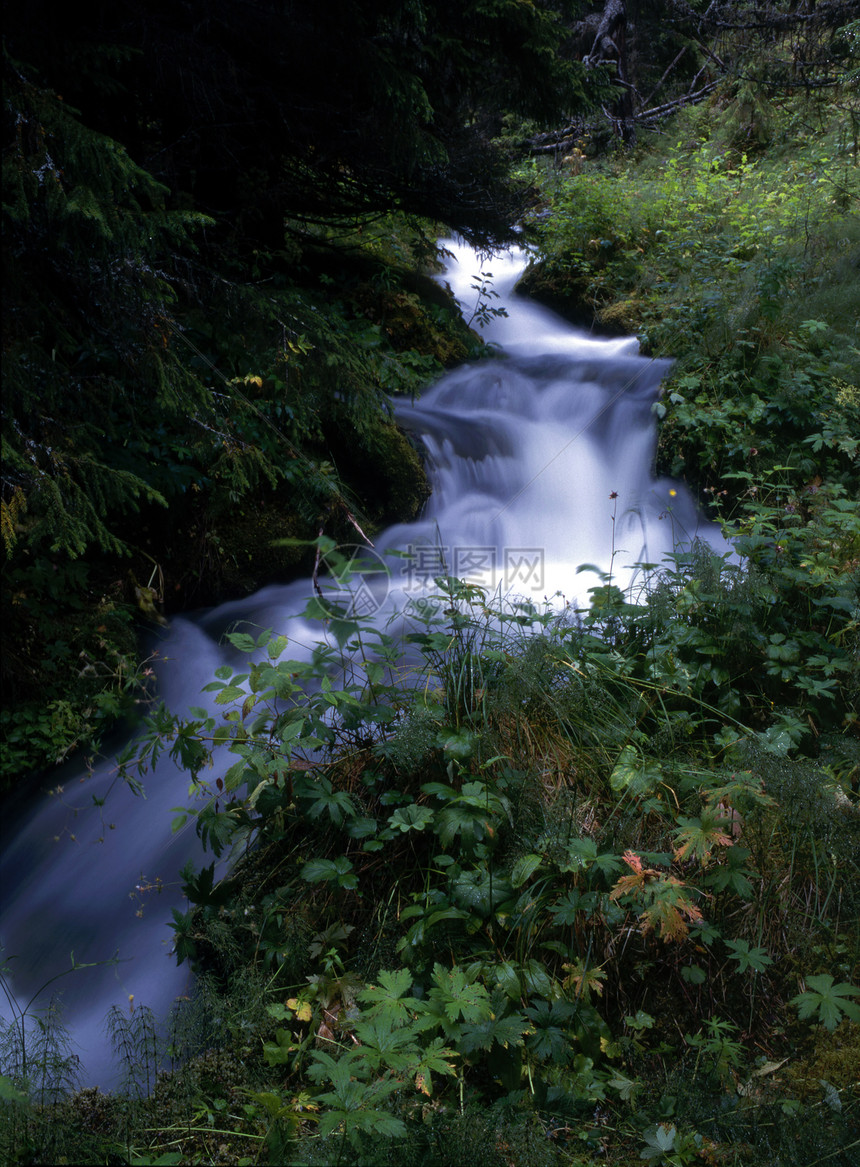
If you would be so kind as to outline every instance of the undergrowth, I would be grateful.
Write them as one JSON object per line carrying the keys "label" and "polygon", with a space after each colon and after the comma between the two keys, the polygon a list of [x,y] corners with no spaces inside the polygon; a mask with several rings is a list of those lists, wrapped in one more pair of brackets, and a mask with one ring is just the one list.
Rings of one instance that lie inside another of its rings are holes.
{"label": "undergrowth", "polygon": [[[166,1049],[146,1011],[112,1012],[108,1026],[124,1070],[124,1086],[109,1100],[48,1090],[13,1056],[4,1072],[12,1149],[56,1156],[56,1114],[68,1134],[96,1105],[129,1162],[460,1163],[627,1161],[809,1164],[818,1155],[847,1165],[857,1109],[852,1070],[858,1023],[858,747],[850,703],[857,670],[844,653],[854,616],[836,603],[816,648],[832,664],[827,701],[816,703],[805,668],[775,669],[767,615],[784,563],[767,557],[738,566],[701,549],[679,559],[635,605],[607,579],[580,611],[496,604],[481,588],[443,577],[412,633],[409,669],[394,638],[313,601],[309,611],[328,632],[311,659],[291,659],[288,639],[267,630],[233,630],[238,667],[222,666],[209,688],[214,704],[184,720],[159,710],[123,763],[132,778],[165,748],[191,773],[194,799],[173,825],[192,820],[214,859],[230,856],[229,873],[219,880],[212,865],[182,872],[189,910],[174,913],[174,952],[199,972],[196,1000],[177,1003]],[[841,575],[835,567],[824,592],[838,595]],[[817,1026],[830,1036],[824,1053],[813,1043]],[[821,1056],[831,1059],[815,1084],[811,1068]]]}
{"label": "undergrowth", "polygon": [[719,90],[710,104],[680,115],[665,135],[647,140],[635,154],[617,154],[581,166],[574,175],[533,165],[552,213],[534,222],[541,262],[525,283],[577,317],[593,319],[599,327],[637,333],[650,354],[675,358],[676,369],[655,409],[661,421],[659,465],[699,487],[703,502],[734,509],[745,495],[730,488],[732,475],[813,494],[823,483],[848,485],[856,480],[860,418],[860,282],[856,276],[860,259],[860,179],[856,135],[856,97],[846,90],[843,101],[854,107],[854,123],[834,94],[832,104],[800,97],[768,101],[769,147],[754,149],[732,134],[733,103]]}
{"label": "undergrowth", "polygon": [[860,1035],[860,656],[858,462],[857,156],[849,125],[798,99],[755,113],[763,134],[740,141],[732,101],[679,119],[664,149],[592,163],[578,175],[546,180],[554,212],[541,229],[547,281],[605,322],[638,327],[651,350],[679,357],[662,402],[661,464],[691,478],[735,542],[735,558],[694,546],[626,595],[606,576],[581,610],[498,603],[482,589],[444,576],[403,642],[314,600],[306,615],[320,622],[321,641],[310,660],[275,629],[235,628],[229,637],[236,659],[218,670],[203,704],[184,719],[157,709],[121,762],[133,782],[164,749],[190,774],[192,797],[173,825],[193,823],[213,862],[182,871],[188,910],[173,913],[174,955],[197,971],[196,992],[159,1025],[143,1008],[108,1018],[124,1081],[113,1096],[79,1090],[57,1012],[34,1013],[3,1032],[0,1154],[11,1163],[74,1161],[409,1165],[647,1163],[850,1167],[858,1153]]}

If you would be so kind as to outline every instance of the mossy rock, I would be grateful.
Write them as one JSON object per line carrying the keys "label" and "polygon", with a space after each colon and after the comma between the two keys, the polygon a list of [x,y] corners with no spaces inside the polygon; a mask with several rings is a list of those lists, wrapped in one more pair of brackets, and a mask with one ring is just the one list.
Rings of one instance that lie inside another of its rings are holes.
{"label": "mossy rock", "polygon": [[416,517],[430,493],[430,486],[419,454],[407,435],[394,425],[386,425],[376,430],[369,452],[378,459],[376,470],[385,485],[384,518],[387,522],[410,521]]}
{"label": "mossy rock", "polygon": [[146,544],[162,569],[164,614],[218,603],[250,594],[268,583],[289,580],[301,573],[306,559],[313,560],[310,551],[300,546],[284,546],[279,542],[285,539],[312,540],[317,533],[298,512],[296,502],[283,486],[278,492],[244,500],[233,509],[215,515],[202,509],[183,515],[174,526],[164,531],[147,530]]}
{"label": "mossy rock", "polygon": [[598,309],[589,293],[590,279],[574,264],[564,267],[544,262],[530,266],[516,285],[516,292],[530,297],[556,312],[576,327],[607,334],[607,330],[598,319]]}
{"label": "mossy rock", "polygon": [[599,310],[596,314],[595,319],[602,331],[621,336],[636,334],[642,326],[642,318],[643,306],[638,299],[624,299],[615,302]]}
{"label": "mossy rock", "polygon": [[247,595],[272,582],[288,580],[300,572],[303,561],[310,552],[301,546],[283,546],[283,539],[312,539],[314,535],[293,511],[289,502],[276,497],[262,500],[254,507],[244,507],[238,522],[219,522],[209,535],[220,551],[215,583],[224,597]]}
{"label": "mossy rock", "polygon": [[379,289],[366,282],[361,284],[356,291],[354,301],[357,310],[380,327],[394,350],[398,352],[410,351],[433,358],[443,367],[451,368],[467,360],[474,345],[474,338],[465,325],[451,296],[434,281],[411,274],[411,288]]}
{"label": "mossy rock", "polygon": [[797,1060],[792,1060],[786,1068],[785,1075],[798,1095],[807,1100],[820,1100],[825,1083],[837,1091],[853,1092],[860,1089],[860,1025],[844,1019],[831,1033],[821,1027],[815,1034],[804,1056]]}
{"label": "mossy rock", "polygon": [[440,318],[434,319],[415,295],[403,292],[394,296],[383,320],[383,327],[393,347],[399,351],[409,349],[434,358],[444,367],[449,368],[466,361],[469,354],[465,329],[459,330],[449,323],[441,324]]}
{"label": "mossy rock", "polygon": [[426,474],[418,452],[404,432],[391,422],[382,420],[365,430],[359,430],[345,414],[331,420],[326,434],[331,458],[337,467],[342,480],[353,489],[371,529],[376,530],[396,522],[407,522],[415,518],[430,492]]}

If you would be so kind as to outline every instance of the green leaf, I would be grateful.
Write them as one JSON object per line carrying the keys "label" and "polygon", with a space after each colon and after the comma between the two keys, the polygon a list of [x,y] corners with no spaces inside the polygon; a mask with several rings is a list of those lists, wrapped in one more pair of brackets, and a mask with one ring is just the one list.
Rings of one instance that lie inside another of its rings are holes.
{"label": "green leaf", "polygon": [[483,985],[470,983],[462,969],[455,965],[450,971],[440,964],[435,963],[433,973],[435,987],[430,990],[429,997],[433,1005],[442,1012],[448,1022],[464,1021],[470,1023],[476,1023],[491,1017],[491,1007],[488,992]]}
{"label": "green leaf", "polygon": [[305,784],[296,783],[296,793],[304,800],[311,801],[306,813],[310,819],[317,819],[326,811],[330,820],[336,825],[341,825],[345,819],[356,817],[356,809],[348,792],[342,790],[334,791],[328,778],[322,777]]}
{"label": "green leaf", "polygon": [[773,964],[773,960],[768,955],[766,949],[758,947],[751,949],[747,941],[740,939],[735,941],[729,940],[723,941],[730,950],[730,958],[738,962],[739,971],[744,972],[750,968],[757,972],[764,972],[767,967]]}
{"label": "green leaf", "polygon": [[293,1045],[290,1033],[281,1027],[275,1030],[275,1042],[265,1042],[263,1046],[263,1057],[267,1065],[272,1066],[284,1065],[289,1063],[295,1051]]}
{"label": "green leaf", "polygon": [[662,777],[661,766],[653,759],[642,758],[634,747],[628,745],[621,751],[610,779],[610,786],[619,793],[628,792],[638,796],[645,796],[654,790]]}
{"label": "green leaf", "polygon": [[525,1012],[527,1017],[533,1022],[534,1030],[527,1040],[527,1047],[539,1058],[549,1060],[561,1065],[568,1063],[576,1052],[571,1039],[571,1031],[572,1021],[576,1013],[576,1006],[564,1000],[549,1001],[545,999],[537,999]]}
{"label": "green leaf", "polygon": [[395,811],[388,821],[391,827],[405,833],[412,830],[421,831],[433,821],[435,813],[431,808],[423,807],[413,803]]}
{"label": "green leaf", "polygon": [[845,1016],[854,1021],[860,1021],[860,1007],[847,999],[853,996],[860,996],[860,988],[847,983],[834,984],[834,979],[829,973],[806,977],[807,990],[791,999],[791,1003],[797,1007],[800,1019],[804,1020],[817,1015],[819,1022],[832,1032]]}
{"label": "green leaf", "polygon": [[494,878],[485,865],[471,870],[463,871],[458,875],[451,888],[451,895],[457,905],[465,910],[487,916],[513,893],[509,881],[499,877]]}
{"label": "green leaf", "polygon": [[706,979],[706,971],[697,965],[683,966],[681,970],[681,976],[687,983],[699,985],[704,983]]}
{"label": "green leaf", "polygon": [[383,1018],[390,1028],[395,1028],[409,1024],[415,1015],[427,1011],[427,1003],[418,999],[405,996],[411,987],[414,975],[404,968],[396,971],[384,970],[380,972],[378,986],[369,986],[359,994],[359,1001],[368,1006],[366,1016],[371,1019],[377,1017]]}
{"label": "green leaf", "polygon": [[378,1014],[372,1017],[360,1019],[354,1023],[354,1034],[361,1044],[362,1055],[370,1062],[373,1069],[377,1070],[384,1065],[396,1071],[407,1070],[419,1054],[419,1049],[415,1042],[415,1035],[409,1027],[394,1027],[391,1023],[391,1018],[383,1014]]}
{"label": "green leaf", "polygon": [[426,918],[426,926],[428,929],[433,927],[437,924],[447,920],[465,920],[470,918],[468,912],[452,906],[448,906],[437,910],[429,914]]}
{"label": "green leaf", "polygon": [[284,635],[279,635],[272,638],[266,646],[267,654],[268,658],[273,661],[277,659],[285,651],[288,641]]}
{"label": "green leaf", "polygon": [[615,1070],[611,1079],[607,1082],[607,1086],[617,1092],[622,1100],[626,1102],[630,1102],[640,1085],[637,1081],[628,1078],[618,1070]]}
{"label": "green leaf", "polygon": [[457,1045],[460,1053],[468,1055],[478,1050],[490,1050],[495,1043],[505,1048],[522,1046],[526,1035],[535,1032],[523,1014],[516,1013],[502,1018],[491,1017],[472,1025],[464,1025]]}
{"label": "green leaf", "polygon": [[583,895],[576,889],[571,889],[564,898],[559,900],[550,908],[550,912],[556,924],[562,926],[570,926],[576,923],[577,919],[583,917],[592,911],[596,902],[596,897],[594,893],[588,892]]}
{"label": "green leaf", "polygon": [[347,833],[351,838],[358,839],[366,839],[372,837],[376,834],[378,827],[376,820],[371,818],[361,817],[350,820],[347,824],[346,829]]}
{"label": "green leaf", "polygon": [[521,997],[522,991],[519,974],[516,966],[506,961],[493,965],[492,971],[496,979],[496,983],[502,990],[510,1001],[516,1001]]}
{"label": "green leaf", "polygon": [[513,888],[516,889],[522,886],[529,880],[532,875],[540,866],[542,862],[542,858],[541,854],[531,853],[520,857],[514,865],[510,877],[510,882]]}
{"label": "green leaf", "polygon": [[301,878],[308,882],[325,882],[336,881],[339,886],[350,889],[357,887],[358,879],[353,873],[353,864],[344,856],[339,856],[335,861],[317,858],[309,861],[304,865],[301,871]]}
{"label": "green leaf", "polygon": [[241,687],[233,685],[231,686],[225,686],[218,694],[215,699],[216,704],[222,705],[245,697],[246,693]]}
{"label": "green leaf", "polygon": [[400,998],[410,989],[413,979],[413,975],[407,968],[397,970],[382,970],[379,975],[379,988],[371,986],[360,994],[360,1000],[371,1002],[383,1000],[388,1001],[392,998]]}
{"label": "green leaf", "polygon": [[597,859],[597,844],[593,839],[585,837],[571,841],[568,845],[568,852],[569,862],[561,867],[561,871],[579,871],[590,866]]}
{"label": "green leaf", "polygon": [[660,1125],[644,1134],[643,1139],[646,1145],[646,1149],[640,1152],[640,1158],[650,1162],[658,1160],[669,1154],[675,1148],[676,1130],[675,1126]]}
{"label": "green leaf", "polygon": [[707,872],[702,879],[703,886],[714,888],[719,893],[729,888],[742,899],[752,899],[754,892],[753,886],[747,877],[755,874],[743,864],[750,855],[749,850],[736,844],[726,850],[721,864]]}
{"label": "green leaf", "polygon": [[249,635],[246,633],[233,632],[228,634],[227,638],[230,643],[240,651],[247,653],[255,651],[260,645]]}
{"label": "green leaf", "polygon": [[17,1089],[11,1079],[4,1075],[0,1075],[0,1101],[21,1104],[26,1104],[28,1101],[28,1095],[24,1092]]}

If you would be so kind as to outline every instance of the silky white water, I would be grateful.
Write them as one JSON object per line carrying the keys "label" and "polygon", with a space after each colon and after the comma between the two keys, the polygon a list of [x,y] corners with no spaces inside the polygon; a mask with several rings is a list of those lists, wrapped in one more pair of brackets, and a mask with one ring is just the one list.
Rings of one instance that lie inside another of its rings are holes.
{"label": "silky white water", "polygon": [[[483,262],[506,315],[489,318],[484,334],[500,354],[451,372],[413,404],[396,405],[397,420],[422,440],[433,493],[420,520],[388,529],[373,548],[380,567],[356,608],[389,623],[393,609],[406,610],[443,574],[469,578],[492,590],[542,602],[546,596],[582,601],[600,576],[577,570],[586,563],[612,573],[612,581],[634,593],[645,563],[658,564],[675,549],[701,537],[721,553],[728,549],[717,527],[704,522],[684,485],[653,476],[656,427],[653,409],[669,363],[642,358],[635,338],[603,341],[576,330],[554,314],[512,293],[526,258],[514,252]],[[13,1001],[0,1001],[4,1018],[47,1005],[52,993],[59,993],[84,1083],[109,1088],[117,1079],[103,1027],[109,1006],[147,1005],[158,1015],[166,1015],[174,998],[188,989],[190,974],[171,957],[170,907],[183,906],[177,874],[187,857],[203,857],[193,830],[171,835],[172,809],[188,802],[188,777],[165,756],[145,779],[145,799],[116,780],[114,763],[103,763],[92,776],[67,768],[55,781],[62,791],[39,796],[22,817],[7,821],[0,871],[0,935]],[[299,616],[313,591],[310,580],[265,588],[254,596],[172,622],[158,647],[158,692],[173,711],[205,703],[199,692],[228,655],[222,633],[240,620],[290,636],[290,656],[310,652],[321,627]],[[476,303],[475,283],[483,264],[470,249],[450,241],[446,276],[468,319]],[[71,953],[76,962],[93,965],[48,983],[71,966]]]}

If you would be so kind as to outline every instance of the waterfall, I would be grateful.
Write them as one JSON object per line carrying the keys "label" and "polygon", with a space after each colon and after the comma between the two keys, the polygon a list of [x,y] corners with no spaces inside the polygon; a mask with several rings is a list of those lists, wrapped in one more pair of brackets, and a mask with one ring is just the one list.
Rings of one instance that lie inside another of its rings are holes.
{"label": "waterfall", "polygon": [[[635,589],[642,563],[658,564],[676,548],[700,537],[721,553],[728,549],[718,528],[704,521],[685,486],[653,475],[656,429],[653,408],[670,363],[641,357],[635,338],[598,340],[512,292],[528,257],[518,251],[482,262],[471,249],[449,240],[445,277],[469,319],[482,269],[492,271],[492,306],[505,305],[508,315],[478,314],[498,355],[454,370],[412,403],[397,403],[396,420],[423,441],[433,493],[420,519],[386,530],[371,553],[379,570],[362,572],[360,594],[351,583],[350,600],[362,614],[407,611],[441,573],[467,577],[492,590],[542,602],[546,596],[581,600],[600,575],[577,571],[585,563],[607,572],[620,587]],[[40,796],[20,817],[7,820],[0,872],[0,937],[18,1010],[55,977],[36,1004],[59,991],[84,1082],[110,1089],[116,1076],[104,1034],[104,1019],[111,1005],[146,1004],[159,1016],[189,987],[189,972],[171,957],[170,909],[182,905],[178,873],[186,858],[201,856],[193,830],[171,835],[172,810],[188,801],[188,778],[165,756],[145,779],[145,799],[117,780],[115,762],[104,762],[91,773],[68,767],[53,777],[54,793]],[[320,627],[299,616],[313,589],[309,580],[265,589],[202,614],[174,619],[157,648],[158,692],[174,712],[204,703],[199,692],[228,655],[221,636],[238,619],[288,635],[291,656],[311,652]],[[72,955],[85,967],[63,977]],[[0,1002],[0,1011],[10,1019],[10,1002]]]}

